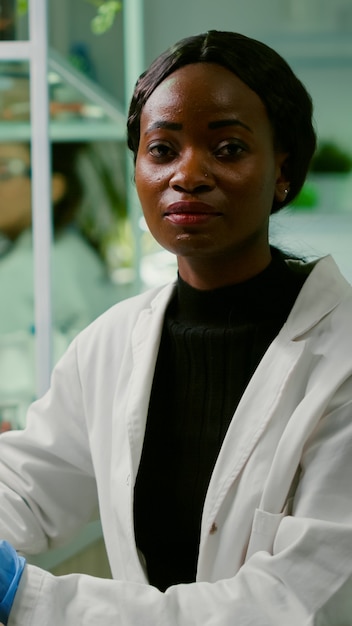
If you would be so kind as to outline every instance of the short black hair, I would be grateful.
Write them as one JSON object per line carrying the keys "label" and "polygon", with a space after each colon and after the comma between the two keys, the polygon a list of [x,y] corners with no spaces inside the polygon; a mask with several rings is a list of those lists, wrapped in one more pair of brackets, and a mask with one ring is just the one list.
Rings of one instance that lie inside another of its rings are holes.
{"label": "short black hair", "polygon": [[313,123],[313,106],[311,97],[302,83],[294,73],[286,61],[273,49],[262,42],[234,32],[210,30],[209,32],[182,39],[155,59],[148,69],[138,78],[130,105],[127,124],[128,144],[136,160],[140,138],[140,118],[144,105],[157,86],[173,72],[189,64],[198,63],[214,63],[224,67],[233,73],[258,95],[264,104],[273,130],[275,146],[278,150],[289,153],[285,173],[289,182],[289,191],[284,201],[280,203],[274,200],[272,212],[276,212],[295,198],[303,186],[316,145],[316,135]]}

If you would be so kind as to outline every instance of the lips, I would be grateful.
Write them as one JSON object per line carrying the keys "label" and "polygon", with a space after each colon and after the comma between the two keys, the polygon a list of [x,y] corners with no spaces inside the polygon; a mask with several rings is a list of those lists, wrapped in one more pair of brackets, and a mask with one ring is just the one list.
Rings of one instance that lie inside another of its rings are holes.
{"label": "lips", "polygon": [[220,212],[216,211],[212,206],[206,203],[194,201],[182,201],[169,205],[164,214],[165,219],[175,224],[182,225],[191,225],[193,224],[198,225],[206,222],[219,216]]}

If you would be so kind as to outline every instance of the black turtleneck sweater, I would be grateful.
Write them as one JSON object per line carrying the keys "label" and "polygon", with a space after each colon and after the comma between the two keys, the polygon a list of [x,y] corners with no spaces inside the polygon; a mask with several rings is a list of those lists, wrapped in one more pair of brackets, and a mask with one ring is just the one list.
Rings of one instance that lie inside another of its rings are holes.
{"label": "black turtleneck sweater", "polygon": [[150,583],[163,590],[173,584],[195,581],[202,511],[207,488],[222,442],[234,412],[249,381],[264,353],[283,325],[303,283],[304,277],[289,270],[282,258],[275,255],[270,265],[258,275],[243,283],[207,291],[194,289],[179,277],[176,294],[167,308],[151,394],[145,439],[140,466],[135,487],[135,529],[137,546],[145,555]]}

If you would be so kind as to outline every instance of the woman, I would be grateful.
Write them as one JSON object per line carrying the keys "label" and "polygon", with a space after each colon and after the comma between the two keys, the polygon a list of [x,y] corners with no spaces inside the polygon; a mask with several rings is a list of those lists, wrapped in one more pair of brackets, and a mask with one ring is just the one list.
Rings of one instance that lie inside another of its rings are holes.
{"label": "woman", "polygon": [[[178,256],[178,282],[120,303],[79,335],[56,368],[49,393],[31,407],[25,432],[4,434],[0,441],[1,514],[0,530],[10,573],[1,577],[11,624],[109,624],[248,625],[347,624],[351,613],[352,533],[351,495],[352,381],[351,334],[352,290],[329,257],[311,264],[288,258],[268,245],[268,217],[296,196],[303,183],[315,145],[310,97],[285,62],[268,47],[238,34],[214,31],[181,41],[154,62],[137,83],[128,119],[129,143],[135,155],[135,180],[145,217],[155,239]],[[11,545],[21,552],[39,552],[63,542],[89,519],[98,503],[114,581],[105,581],[79,575],[58,578],[20,561]]]}
{"label": "woman", "polygon": [[[23,427],[28,406],[35,397],[34,353],[35,349],[35,324],[33,254],[32,237],[31,166],[30,145],[23,143],[0,143],[0,291],[2,299],[0,310],[0,432],[8,428]],[[51,252],[52,269],[53,339],[54,357],[55,363],[76,334],[119,299],[119,291],[110,279],[103,259],[79,227],[77,218],[83,197],[82,181],[77,170],[79,160],[89,146],[83,144],[54,142],[52,146],[52,188],[54,241]]]}
{"label": "woman", "polygon": [[[77,218],[83,195],[82,182],[77,170],[80,157],[88,150],[86,144],[53,142],[52,147],[52,192],[54,244],[52,250],[53,280],[53,309],[55,330],[61,335],[70,337],[83,328],[116,301],[116,291],[108,280],[107,271],[101,258],[78,226]],[[22,331],[30,332],[34,325],[33,255],[31,225],[32,221],[31,196],[31,164],[30,147],[27,143],[0,143],[0,245],[2,249],[0,253],[0,290],[7,307],[2,306],[0,313],[0,335]]]}

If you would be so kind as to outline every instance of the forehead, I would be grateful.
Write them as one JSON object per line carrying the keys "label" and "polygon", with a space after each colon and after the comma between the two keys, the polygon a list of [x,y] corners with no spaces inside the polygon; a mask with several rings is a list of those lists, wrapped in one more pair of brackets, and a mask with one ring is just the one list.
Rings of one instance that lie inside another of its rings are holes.
{"label": "forehead", "polygon": [[141,123],[145,117],[149,120],[155,117],[164,117],[188,114],[196,116],[209,114],[216,117],[224,114],[231,113],[244,116],[251,115],[267,118],[265,106],[257,94],[251,89],[237,76],[229,70],[220,65],[209,63],[195,63],[183,67],[177,70],[160,83],[148,99],[142,112]]}

